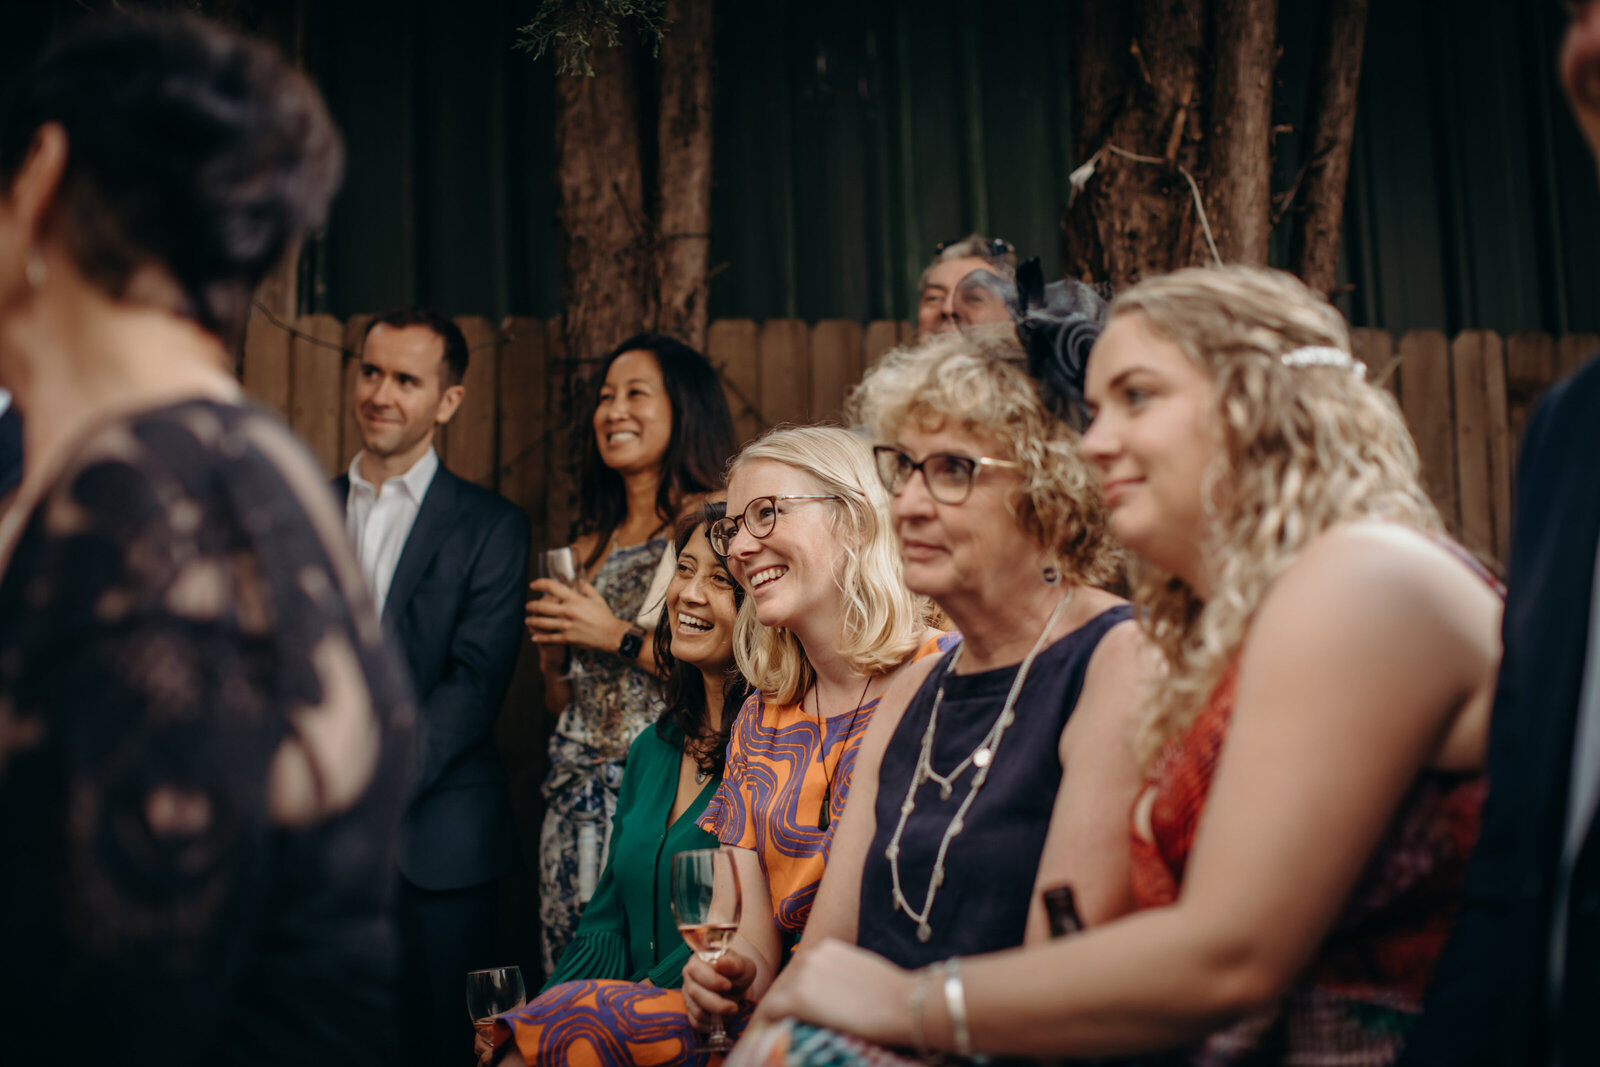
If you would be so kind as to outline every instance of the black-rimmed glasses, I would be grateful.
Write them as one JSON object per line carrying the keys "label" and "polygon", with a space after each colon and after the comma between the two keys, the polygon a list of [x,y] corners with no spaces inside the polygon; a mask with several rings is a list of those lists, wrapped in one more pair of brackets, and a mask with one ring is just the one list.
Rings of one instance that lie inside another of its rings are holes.
{"label": "black-rimmed glasses", "polygon": [[969,497],[980,468],[1021,469],[1016,461],[941,453],[932,454],[920,461],[915,461],[906,453],[893,445],[878,445],[873,450],[878,476],[891,495],[897,496],[902,493],[913,473],[921,471],[929,494],[937,502],[958,506]]}
{"label": "black-rimmed glasses", "polygon": [[708,528],[707,535],[711,548],[718,556],[727,558],[731,547],[731,543],[741,526],[754,538],[763,539],[770,535],[775,527],[779,514],[778,503],[788,501],[838,500],[839,496],[831,494],[815,495],[767,495],[752,499],[739,517],[724,517],[711,524]]}

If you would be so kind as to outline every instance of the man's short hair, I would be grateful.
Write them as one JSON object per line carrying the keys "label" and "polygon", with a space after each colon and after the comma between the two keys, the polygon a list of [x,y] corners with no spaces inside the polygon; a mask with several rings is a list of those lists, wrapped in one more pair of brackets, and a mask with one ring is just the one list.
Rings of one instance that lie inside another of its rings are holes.
{"label": "man's short hair", "polygon": [[367,338],[376,326],[382,325],[398,329],[413,326],[426,326],[444,341],[443,361],[446,366],[443,383],[445,387],[461,384],[468,366],[469,350],[463,334],[451,319],[429,309],[395,309],[378,315],[369,322],[362,336],[363,350]]}
{"label": "man's short hair", "polygon": [[940,263],[963,258],[977,258],[986,261],[993,272],[1008,282],[1014,282],[1017,264],[1016,252],[1009,242],[973,233],[957,241],[939,244],[935,254],[919,278],[918,292],[925,288],[932,270]]}

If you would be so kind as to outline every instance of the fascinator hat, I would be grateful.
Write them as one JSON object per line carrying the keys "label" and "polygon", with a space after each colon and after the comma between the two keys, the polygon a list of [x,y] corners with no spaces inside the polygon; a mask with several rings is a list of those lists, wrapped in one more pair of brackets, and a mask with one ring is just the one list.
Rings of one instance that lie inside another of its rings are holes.
{"label": "fascinator hat", "polygon": [[1038,258],[1031,258],[1017,267],[1015,284],[986,269],[971,272],[956,288],[957,307],[995,301],[1003,302],[1010,314],[1019,341],[1027,354],[1028,373],[1039,385],[1041,396],[1053,413],[1081,433],[1090,422],[1084,401],[1084,388],[1089,352],[1104,327],[1108,305],[1104,296],[1094,287],[1071,278],[1046,283]]}

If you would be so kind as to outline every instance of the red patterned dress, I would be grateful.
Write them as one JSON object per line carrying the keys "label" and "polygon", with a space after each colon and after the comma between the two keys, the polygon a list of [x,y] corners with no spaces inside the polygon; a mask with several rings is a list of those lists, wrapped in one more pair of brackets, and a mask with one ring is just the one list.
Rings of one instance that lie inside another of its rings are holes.
{"label": "red patterned dress", "polygon": [[[1281,1064],[1302,1067],[1385,1067],[1393,1062],[1420,1012],[1425,988],[1454,923],[1469,856],[1476,840],[1487,783],[1483,774],[1451,775],[1428,771],[1419,776],[1338,920],[1307,971],[1272,1010],[1210,1035],[1193,1048],[1189,1061],[1198,1065]],[[1166,906],[1176,901],[1234,706],[1236,669],[1224,678],[1186,732],[1167,746],[1152,770],[1151,842],[1132,834],[1133,885],[1140,908]]]}
{"label": "red patterned dress", "polygon": [[[699,826],[727,845],[754,850],[760,859],[769,884],[771,913],[788,949],[798,939],[808,916],[846,800],[856,752],[880,698],[819,721],[798,704],[769,704],[758,691],[742,707],[730,740],[723,782],[699,818]],[[659,1067],[704,1058],[703,1038],[688,1026],[681,993],[644,982],[585,980],[553,986],[520,1010],[503,1016],[497,1030],[502,1038],[510,1030],[526,1063],[597,1067]],[[958,640],[951,634],[927,641],[914,658],[945,651]],[[815,824],[832,778],[830,820],[825,831]],[[749,1017],[748,1013],[727,1028],[736,1037]]]}

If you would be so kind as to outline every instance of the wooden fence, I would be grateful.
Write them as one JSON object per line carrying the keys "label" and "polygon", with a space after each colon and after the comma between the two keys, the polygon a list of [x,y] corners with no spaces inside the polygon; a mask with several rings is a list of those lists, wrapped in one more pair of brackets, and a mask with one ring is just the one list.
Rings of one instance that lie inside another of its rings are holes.
{"label": "wooden fence", "polygon": [[[1418,444],[1428,488],[1451,529],[1472,549],[1503,559],[1508,539],[1515,452],[1532,403],[1548,384],[1571,371],[1600,346],[1597,335],[1516,334],[1505,339],[1490,331],[1466,331],[1453,338],[1434,330],[1411,331],[1397,339],[1382,330],[1356,330],[1355,352],[1395,392]],[[536,544],[553,544],[564,538],[570,517],[570,386],[576,367],[563,351],[558,321],[516,317],[495,325],[477,316],[457,318],[472,351],[463,406],[440,440],[441,457],[450,469],[515,501],[532,516]],[[906,323],[827,320],[810,325],[797,320],[721,320],[710,325],[707,350],[723,377],[739,434],[746,439],[777,423],[814,421],[836,415],[844,393],[872,361],[913,333]],[[258,401],[281,412],[332,474],[343,469],[360,442],[346,399],[356,372],[352,352],[369,317],[303,316],[290,325],[257,312],[250,325],[241,370],[244,386]]]}

